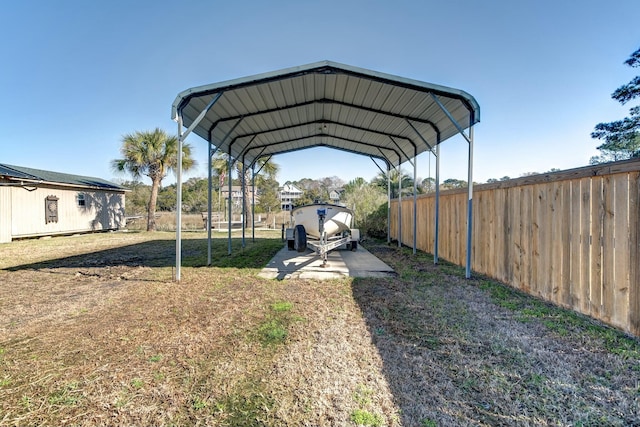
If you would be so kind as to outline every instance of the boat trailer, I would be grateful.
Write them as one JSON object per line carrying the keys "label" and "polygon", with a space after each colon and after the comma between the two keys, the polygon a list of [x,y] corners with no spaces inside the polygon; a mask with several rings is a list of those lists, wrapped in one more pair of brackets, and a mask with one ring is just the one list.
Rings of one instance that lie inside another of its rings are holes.
{"label": "boat trailer", "polygon": [[287,228],[286,232],[287,246],[289,250],[296,250],[299,252],[304,252],[309,248],[322,258],[322,267],[328,267],[327,258],[330,251],[343,246],[352,251],[356,251],[360,236],[359,229],[350,229],[342,230],[337,234],[329,236],[325,230],[325,222],[327,214],[327,210],[323,207],[316,210],[318,221],[318,230],[319,238],[308,234],[303,224],[296,224],[294,228]]}

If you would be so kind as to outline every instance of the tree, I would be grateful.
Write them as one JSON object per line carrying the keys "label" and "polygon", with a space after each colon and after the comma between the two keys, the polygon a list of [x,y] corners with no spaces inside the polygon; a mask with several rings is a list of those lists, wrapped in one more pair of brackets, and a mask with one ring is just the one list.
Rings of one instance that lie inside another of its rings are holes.
{"label": "tree", "polygon": [[[170,171],[174,171],[177,167],[178,145],[178,137],[169,135],[157,127],[154,131],[138,131],[122,136],[121,159],[111,160],[112,168],[118,172],[127,172],[137,179],[143,175],[149,177],[152,183],[150,196],[147,211],[148,216],[147,225],[147,231],[156,231],[155,216],[158,193],[162,181]],[[183,144],[182,168],[186,171],[193,167],[196,163],[191,157],[191,148],[190,144]]]}
{"label": "tree", "polygon": [[325,187],[325,183],[332,187],[333,183],[332,178],[324,178],[320,180],[317,180],[309,178],[303,178],[292,183],[295,187],[302,191],[301,197],[295,201],[295,206],[300,206],[320,202],[325,202],[329,200],[329,188]]}
{"label": "tree", "polygon": [[450,179],[446,179],[442,184],[442,188],[445,189],[451,189],[464,188],[468,187],[468,185],[467,181],[451,178]]}
{"label": "tree", "polygon": [[187,180],[183,185],[182,195],[183,197],[183,209],[188,212],[194,213],[205,212],[208,208],[207,202],[208,194],[208,180],[203,178],[195,178],[195,177]]}
{"label": "tree", "polygon": [[501,181],[507,181],[511,179],[509,176],[503,176],[503,177],[499,179],[493,178],[488,179],[487,182],[488,183],[495,183]]}
{"label": "tree", "polygon": [[421,188],[423,193],[428,193],[435,192],[436,186],[436,182],[435,178],[431,177],[427,177],[429,178],[426,178],[421,181],[420,188]]}
{"label": "tree", "polygon": [[[408,175],[403,173],[400,178],[398,171],[394,169],[390,171],[391,191],[391,198],[397,198],[398,196],[399,183],[401,180],[402,188],[402,195],[404,196],[413,194],[413,179]],[[387,190],[387,174],[381,172],[373,178],[372,183],[373,184],[381,188],[386,192]]]}
{"label": "tree", "polygon": [[[592,138],[603,140],[605,142],[596,148],[603,154],[591,158],[590,163],[593,164],[626,159],[640,157],[640,106],[636,106],[630,109],[630,116],[621,120],[607,123],[600,123],[595,126],[595,130],[591,133]],[[619,102],[623,105],[629,101],[634,99],[640,97],[640,76],[636,76],[627,84],[620,87],[614,91],[611,97]],[[634,68],[640,67],[640,49],[637,49],[624,64]]]}
{"label": "tree", "polygon": [[[251,213],[251,203],[249,191],[249,186],[251,185],[252,173],[250,165],[245,166],[239,161],[235,161],[235,168],[240,186],[244,177],[245,184],[243,197],[244,202],[243,213]],[[275,178],[279,170],[279,166],[268,158],[261,158],[256,161],[255,168],[257,185],[259,183],[258,176],[262,175],[269,179]],[[227,179],[231,179],[231,175],[229,172],[229,156],[225,153],[217,152],[212,161],[212,168],[216,171],[219,176],[227,176]],[[245,226],[251,226],[251,221],[250,215],[244,214]]]}
{"label": "tree", "polygon": [[126,201],[125,212],[127,216],[137,216],[142,215],[147,212],[148,203],[151,192],[151,187],[139,181],[120,181],[119,184],[131,191],[126,196]]}
{"label": "tree", "polygon": [[307,188],[302,190],[302,196],[295,201],[295,205],[299,206],[316,203],[317,202],[326,202],[328,198],[328,192],[322,188],[318,186],[319,187],[313,187]]}
{"label": "tree", "polygon": [[260,196],[256,208],[256,212],[266,213],[279,211],[281,205],[278,197],[279,183],[273,178],[265,177],[260,174],[256,177],[256,184]]}
{"label": "tree", "polygon": [[323,188],[327,190],[328,194],[329,193],[333,190],[338,190],[344,187],[344,181],[340,178],[336,176],[332,176],[334,177],[327,177],[320,179],[320,183]]}
{"label": "tree", "polygon": [[[383,235],[386,228],[386,191],[383,191],[379,186],[367,182],[362,178],[358,177],[344,186],[344,191],[342,199],[346,206],[353,209],[354,213],[354,220],[355,228],[359,228],[363,234],[374,235]],[[380,206],[384,206],[384,215],[379,217],[375,214],[380,210]]]}
{"label": "tree", "polygon": [[[166,186],[159,189],[157,198],[156,207],[157,210],[167,212],[171,212],[175,211],[177,207],[176,203],[177,199],[177,184],[171,184],[173,185]],[[186,193],[184,190],[182,195],[183,203],[183,212],[188,209],[189,205],[184,203]]]}

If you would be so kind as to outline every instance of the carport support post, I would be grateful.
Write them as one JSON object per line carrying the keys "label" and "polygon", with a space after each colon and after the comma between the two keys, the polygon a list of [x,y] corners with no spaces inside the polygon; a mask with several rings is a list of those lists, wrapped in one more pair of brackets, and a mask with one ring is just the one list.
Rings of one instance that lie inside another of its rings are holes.
{"label": "carport support post", "polygon": [[388,197],[387,206],[387,244],[390,244],[391,240],[390,232],[391,218],[391,185],[390,174],[391,168],[390,163],[387,162],[387,193]]}
{"label": "carport support post", "polygon": [[232,169],[233,165],[230,148],[229,150],[228,157],[228,172],[229,176],[228,183],[228,239],[228,255],[231,255],[232,251],[231,231],[232,219],[232,178],[231,180],[232,173]]}
{"label": "carport support post", "polygon": [[212,260],[211,233],[212,209],[212,158],[213,154],[212,149],[212,145],[209,141],[208,146],[208,185],[207,198],[208,196],[207,205],[207,222],[204,227],[207,227],[207,266],[211,266]]}
{"label": "carport support post", "polygon": [[251,211],[252,219],[252,242],[255,242],[255,163],[252,163],[252,213]]}
{"label": "carport support post", "polygon": [[223,93],[218,93],[200,113],[191,124],[189,128],[184,132],[182,131],[183,123],[182,110],[178,108],[175,119],[178,125],[177,169],[176,174],[177,183],[176,202],[177,207],[176,222],[176,267],[175,280],[179,282],[181,277],[181,222],[182,200],[182,167],[183,143],[186,138],[200,122],[211,108],[221,97]]}
{"label": "carport support post", "polygon": [[398,247],[400,248],[402,245],[402,195],[401,197],[402,191],[402,174],[401,163],[398,166]]}
{"label": "carport support post", "polygon": [[241,181],[242,201],[241,215],[242,229],[242,248],[246,247],[245,246],[245,217],[247,213],[245,212],[246,201],[245,197],[246,193],[246,182],[245,159],[243,154],[242,163],[242,177]]}
{"label": "carport support post", "polygon": [[435,221],[434,228],[435,226],[434,235],[434,264],[438,263],[439,234],[439,213],[440,191],[440,146],[439,142],[436,146],[436,165],[435,198]]}
{"label": "carport support post", "polygon": [[417,171],[417,155],[414,149],[414,169],[413,182],[414,180],[413,187],[413,254],[416,255],[416,250],[417,236],[416,238],[417,230]]}
{"label": "carport support post", "polygon": [[467,231],[466,254],[466,272],[465,276],[468,280],[471,276],[472,242],[472,211],[473,189],[473,126],[475,122],[474,111],[469,111],[469,137],[464,133],[464,129],[459,125],[451,114],[440,101],[436,95],[431,93],[432,98],[449,119],[463,137],[469,143],[468,152],[468,194],[467,217]]}
{"label": "carport support post", "polygon": [[208,195],[207,212],[208,222],[205,226],[207,227],[207,265],[211,267],[212,261],[212,241],[211,237],[212,212],[212,161],[213,155],[218,151],[218,147],[214,148],[210,141],[209,144],[208,169]]}
{"label": "carport support post", "polygon": [[469,130],[468,165],[468,196],[467,219],[467,240],[466,263],[466,272],[465,276],[468,280],[471,276],[472,244],[472,222],[473,216],[472,214],[473,188],[473,115],[472,113]]}
{"label": "carport support post", "polygon": [[176,199],[177,197],[176,218],[176,264],[175,279],[178,283],[181,279],[181,221],[182,199],[182,155],[183,143],[182,120],[181,110],[178,114],[178,136],[177,159],[177,170],[176,174],[177,184]]}

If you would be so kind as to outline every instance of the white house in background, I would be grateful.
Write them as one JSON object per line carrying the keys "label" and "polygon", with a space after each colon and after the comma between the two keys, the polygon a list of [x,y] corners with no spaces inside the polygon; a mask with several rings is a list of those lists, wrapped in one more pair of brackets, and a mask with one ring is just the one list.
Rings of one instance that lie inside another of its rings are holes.
{"label": "white house in background", "polygon": [[98,178],[73,175],[4,164],[0,164],[0,243],[9,242],[14,239],[42,236],[80,233],[104,230],[116,230],[125,226],[125,194],[128,190],[117,184]]}
{"label": "white house in background", "polygon": [[332,203],[338,203],[340,200],[340,192],[336,190],[332,190],[329,194],[329,198]]}
{"label": "white house in background", "polygon": [[280,201],[282,210],[289,211],[293,209],[296,200],[302,197],[303,192],[290,183],[285,183],[284,186],[279,188],[278,197]]}
{"label": "white house in background", "polygon": [[[242,205],[243,198],[242,191],[242,186],[236,185],[232,185],[231,191],[232,203],[233,207],[240,208]],[[227,206],[229,195],[229,191],[228,186],[224,186],[220,188],[220,196],[225,203],[225,206]],[[252,186],[247,186],[247,196],[249,204],[254,200],[254,198]],[[256,190],[255,199],[255,203],[257,204],[260,198],[258,193]]]}

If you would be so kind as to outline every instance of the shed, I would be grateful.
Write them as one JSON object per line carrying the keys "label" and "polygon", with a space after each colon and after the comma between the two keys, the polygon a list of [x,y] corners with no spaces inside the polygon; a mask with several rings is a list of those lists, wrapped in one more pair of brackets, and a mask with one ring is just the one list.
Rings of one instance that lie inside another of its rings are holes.
{"label": "shed", "polygon": [[5,164],[0,164],[0,244],[21,238],[79,233],[108,230],[115,230],[125,226],[125,188],[117,184],[98,178],[74,175]]}

